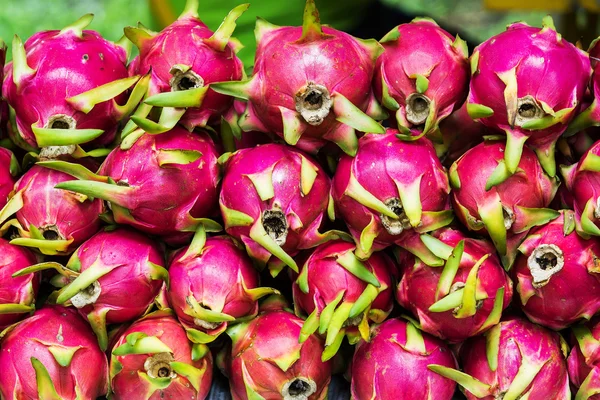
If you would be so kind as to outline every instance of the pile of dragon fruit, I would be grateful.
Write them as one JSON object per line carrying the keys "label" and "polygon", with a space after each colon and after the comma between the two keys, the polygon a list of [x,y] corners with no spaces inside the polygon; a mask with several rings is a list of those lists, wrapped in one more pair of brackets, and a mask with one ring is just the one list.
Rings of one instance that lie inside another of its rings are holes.
{"label": "pile of dragon fruit", "polygon": [[333,374],[346,377],[353,399],[451,400],[460,389],[468,399],[600,399],[600,317],[600,240],[600,141],[600,70],[596,42],[586,52],[562,38],[548,16],[539,27],[517,22],[472,50],[427,18],[394,27],[381,41],[360,39],[321,24],[314,0],[307,0],[301,27],[276,26],[258,18],[255,31],[258,46],[253,68],[244,67],[236,55],[242,44],[233,37],[236,21],[250,5],[234,7],[214,33],[199,19],[196,0],[189,0],[181,17],[159,33],[141,25],[125,28],[123,40],[111,43],[89,28],[91,14],[60,30],[39,32],[24,42],[16,35],[12,42],[12,59],[3,69],[0,176],[0,399],[205,399],[217,374],[226,375],[233,399],[325,400]]}

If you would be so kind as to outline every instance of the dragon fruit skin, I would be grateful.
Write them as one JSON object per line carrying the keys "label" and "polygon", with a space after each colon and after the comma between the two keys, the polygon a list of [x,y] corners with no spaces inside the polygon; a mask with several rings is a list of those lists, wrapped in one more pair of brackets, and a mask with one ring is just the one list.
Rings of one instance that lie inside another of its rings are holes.
{"label": "dragon fruit skin", "polygon": [[95,399],[106,394],[108,387],[108,365],[106,357],[98,346],[95,336],[87,324],[74,309],[60,306],[45,306],[26,319],[5,335],[0,352],[0,393],[3,398],[26,398],[31,399],[46,398],[71,400],[80,399]]}
{"label": "dragon fruit skin", "polygon": [[326,26],[321,26],[314,0],[306,0],[302,27],[278,27],[258,18],[255,31],[257,46],[253,77],[247,81],[218,83],[211,87],[216,91],[249,101],[240,125],[245,132],[254,130],[275,133],[284,139],[288,144],[296,146],[310,153],[315,153],[329,141],[335,143],[347,153],[353,155],[356,151],[356,130],[364,132],[383,133],[384,128],[373,119],[383,119],[385,114],[375,99],[371,86],[376,59],[384,49],[374,40],[360,40],[348,34]]}
{"label": "dragon fruit skin", "polygon": [[572,196],[578,231],[588,235],[600,236],[600,162],[600,140],[593,144],[581,158],[578,163],[563,168],[562,173],[567,188]]}
{"label": "dragon fruit skin", "polygon": [[[125,35],[139,48],[140,54],[135,65],[136,74],[150,74],[150,85],[148,91],[148,97],[145,101],[146,105],[166,107],[189,107],[181,110],[180,123],[190,130],[220,121],[220,115],[226,111],[233,101],[231,97],[220,94],[210,89],[210,83],[243,79],[244,75],[242,62],[235,54],[238,47],[229,39],[235,27],[235,20],[248,8],[249,4],[243,4],[233,9],[214,34],[199,18],[197,12],[198,0],[188,0],[183,14],[175,21],[160,32],[155,34],[142,27],[125,27]],[[162,127],[144,119],[139,119],[135,116],[134,121],[144,129],[156,132],[170,129],[173,125]],[[177,119],[172,119],[171,124],[177,123]],[[179,104],[186,101],[190,104]]]}
{"label": "dragon fruit skin", "polygon": [[596,127],[600,126],[600,109],[598,105],[598,98],[600,95],[600,74],[598,64],[598,60],[600,57],[600,42],[599,38],[592,41],[588,50],[589,58],[593,71],[590,82],[590,86],[589,101],[582,106],[582,110],[573,120],[569,126],[565,136],[571,136],[592,127]]}
{"label": "dragon fruit skin", "polygon": [[469,74],[468,49],[465,42],[457,36],[456,40],[447,32],[430,19],[417,18],[410,23],[402,24],[392,29],[381,41],[385,51],[377,60],[374,79],[374,88],[377,99],[387,108],[395,112],[398,128],[406,134],[410,134],[410,129],[423,125],[423,134],[429,134],[436,130],[440,121],[447,117],[454,110],[459,108],[466,98],[468,90]]}
{"label": "dragon fruit skin", "polygon": [[14,212],[16,220],[7,221],[1,229],[5,229],[10,225],[17,226],[21,238],[12,239],[11,243],[37,248],[41,253],[49,255],[65,255],[69,254],[100,229],[101,220],[99,216],[104,210],[103,202],[99,199],[90,199],[79,194],[56,189],[55,185],[75,179],[70,174],[45,168],[40,165],[34,165],[15,184],[13,195],[7,204],[0,212],[0,223],[6,221]]}
{"label": "dragon fruit skin", "polygon": [[576,399],[580,398],[594,400],[600,399],[600,388],[599,384],[600,380],[600,361],[598,358],[600,347],[600,328],[599,319],[596,317],[584,324],[572,326],[572,330],[571,351],[567,359],[568,370],[571,383],[574,387],[573,393],[576,393]]}
{"label": "dragon fruit skin", "polygon": [[440,340],[430,335],[421,332],[412,323],[394,317],[373,328],[370,342],[361,341],[356,347],[351,366],[351,390],[352,398],[358,400],[378,399],[387,400],[431,399],[442,400],[452,400],[456,385],[453,381],[428,370],[428,364],[442,365],[449,368],[454,368],[458,365],[453,355],[447,345]]}
{"label": "dragon fruit skin", "polygon": [[471,72],[470,91],[467,101],[467,107],[471,116],[489,127],[503,131],[507,136],[507,146],[504,159],[509,173],[516,172],[525,141],[534,149],[545,171],[551,176],[555,176],[556,168],[554,156],[555,143],[579,109],[591,74],[590,61],[586,53],[563,39],[555,30],[551,18],[547,17],[543,22],[543,28],[531,27],[523,23],[510,24],[506,31],[487,40],[476,48],[471,57]]}
{"label": "dragon fruit skin", "polygon": [[222,215],[227,233],[243,242],[250,256],[263,265],[268,264],[271,268],[273,255],[297,272],[297,265],[291,257],[301,249],[311,248],[330,237],[333,231],[322,234],[318,232],[327,210],[332,204],[329,198],[330,181],[322,168],[307,155],[295,149],[282,144],[268,144],[237,151],[227,160],[219,201]]}
{"label": "dragon fruit skin", "polygon": [[[112,179],[116,184],[108,183],[92,176],[89,180],[78,180],[58,185],[58,188],[80,193],[105,200],[109,202],[116,222],[132,226],[146,233],[160,236],[168,242],[174,244],[180,244],[189,239],[199,224],[205,222],[204,217],[215,215],[217,211],[218,185],[220,177],[217,161],[218,154],[210,137],[204,132],[191,133],[179,126],[170,131],[159,135],[142,134],[131,147],[125,149],[117,147],[109,154],[100,168],[98,174]],[[64,168],[57,163],[45,162],[44,165],[55,168]]]}
{"label": "dragon fruit skin", "polygon": [[[513,291],[512,282],[502,267],[490,242],[470,238],[459,231],[449,228],[444,228],[435,232],[433,236],[421,239],[431,247],[438,246],[445,249],[447,260],[444,268],[428,266],[422,261],[412,255],[401,266],[403,273],[396,292],[396,297],[401,306],[409,310],[418,317],[422,330],[452,343],[458,343],[483,332],[499,322],[503,311],[511,302]],[[462,289],[463,294],[456,301],[457,306],[445,303],[452,298],[451,294]]]}
{"label": "dragon fruit skin", "polygon": [[285,308],[274,295],[261,304],[259,315],[252,320],[235,325],[228,329],[227,334],[232,338],[232,349],[226,357],[227,361],[225,371],[228,376],[233,400],[243,400],[256,398],[293,400],[295,399],[322,400],[327,398],[328,387],[331,377],[332,361],[321,361],[320,356],[323,351],[323,341],[315,335],[309,335],[302,344],[298,341],[304,321]]}
{"label": "dragon fruit skin", "polygon": [[204,233],[204,237],[200,236],[191,245],[176,252],[173,256],[169,266],[169,303],[190,337],[197,343],[210,343],[228,328],[228,323],[236,319],[256,316],[258,312],[258,299],[268,294],[277,293],[274,289],[259,286],[259,275],[245,251],[232,238],[225,236],[206,238]]}
{"label": "dragon fruit skin", "polygon": [[566,400],[571,399],[566,361],[568,346],[559,334],[520,318],[506,318],[485,334],[469,339],[460,347],[459,356],[463,372],[435,366],[429,366],[435,371],[456,381],[461,385],[468,400],[486,399],[491,400],[500,398],[509,399],[526,398],[530,400]]}
{"label": "dragon fruit skin", "polygon": [[448,168],[467,151],[483,141],[486,134],[489,133],[489,128],[479,122],[472,119],[469,115],[467,109],[465,102],[461,107],[439,123],[439,130],[441,134],[441,143],[434,142],[438,156],[442,161],[444,166]]}
{"label": "dragon fruit skin", "polygon": [[555,195],[558,188],[558,180],[547,175],[532,150],[524,148],[518,165],[519,169],[516,173],[512,174],[507,170],[504,158],[506,147],[504,143],[496,141],[486,141],[469,150],[453,164],[449,171],[450,182],[452,189],[452,200],[455,211],[460,220],[469,230],[489,236],[503,259],[503,263],[508,266],[512,264],[516,255],[516,248],[529,228],[543,224],[557,217],[559,212],[547,209]]}
{"label": "dragon fruit skin", "polygon": [[446,173],[438,158],[430,141],[426,138],[410,141],[403,141],[397,137],[399,131],[388,129],[385,135],[365,135],[359,140],[358,151],[355,157],[343,156],[338,165],[332,184],[332,195],[336,210],[348,226],[349,230],[357,244],[357,256],[362,259],[367,259],[372,252],[385,248],[394,243],[418,253],[419,249],[413,248],[414,241],[419,242],[419,233],[430,231],[449,224],[453,217],[450,207],[448,194],[450,189]]}
{"label": "dragon fruit skin", "polygon": [[112,397],[117,400],[139,398],[154,400],[166,398],[177,398],[206,399],[212,383],[213,365],[212,355],[205,346],[198,346],[191,343],[187,337],[185,331],[172,314],[167,311],[159,311],[150,314],[134,323],[122,333],[115,343],[110,356],[110,377]]}
{"label": "dragon fruit skin", "polygon": [[168,273],[164,266],[164,257],[158,245],[145,235],[126,227],[121,227],[114,230],[102,230],[82,244],[71,256],[65,268],[55,263],[43,263],[31,269],[54,267],[62,274],[55,277],[52,283],[62,288],[56,293],[56,303],[61,304],[73,305],[90,324],[96,335],[102,350],[106,350],[108,341],[106,325],[132,321],[142,316],[153,304],[164,282],[168,281]]}
{"label": "dragon fruit skin", "polygon": [[27,40],[24,45],[17,36],[13,42],[13,62],[7,65],[2,94],[15,111],[18,134],[29,146],[36,148],[87,143],[92,148],[110,143],[114,139],[119,122],[142,97],[137,92],[128,103],[127,90],[139,80],[138,76],[128,77],[126,48],[103,39],[97,31],[83,30],[91,21],[93,16],[89,14],[64,29],[39,32]]}
{"label": "dragon fruit skin", "polygon": [[0,331],[14,323],[25,317],[27,312],[33,312],[35,308],[35,301],[40,283],[40,273],[33,273],[20,277],[12,278],[12,274],[37,262],[37,257],[29,249],[11,244],[4,239],[0,238]]}
{"label": "dragon fruit skin", "polygon": [[327,360],[335,355],[345,334],[348,334],[350,341],[354,344],[361,336],[365,340],[369,339],[369,322],[382,323],[392,310],[394,302],[393,292],[398,269],[389,257],[383,253],[374,253],[366,262],[359,262],[354,253],[356,246],[352,243],[340,240],[335,240],[319,245],[310,255],[301,267],[300,272],[292,287],[296,315],[301,314],[309,315],[302,329],[301,341],[318,330],[319,334],[326,334],[325,347],[322,359]]}
{"label": "dragon fruit skin", "polygon": [[594,238],[586,240],[576,233],[573,212],[568,210],[563,210],[560,217],[543,226],[532,229],[519,248],[520,254],[515,262],[512,272],[523,310],[530,320],[552,329],[561,330],[581,318],[589,319],[600,310],[600,282],[597,258],[600,254],[600,243]]}
{"label": "dragon fruit skin", "polygon": [[19,172],[19,165],[17,159],[11,151],[0,146],[0,209],[5,206],[10,194],[13,189],[16,182],[16,178]]}

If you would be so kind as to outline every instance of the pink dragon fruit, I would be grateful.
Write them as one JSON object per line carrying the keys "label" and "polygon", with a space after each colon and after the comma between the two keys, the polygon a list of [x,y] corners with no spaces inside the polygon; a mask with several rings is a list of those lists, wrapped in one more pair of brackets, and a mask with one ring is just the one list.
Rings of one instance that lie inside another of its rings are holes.
{"label": "pink dragon fruit", "polygon": [[292,287],[296,314],[305,313],[308,317],[302,328],[300,338],[301,342],[318,330],[319,334],[326,334],[325,349],[322,356],[322,360],[328,360],[336,354],[347,332],[351,343],[357,343],[361,336],[364,340],[369,340],[369,322],[382,323],[393,309],[393,294],[397,268],[389,257],[382,253],[375,253],[364,263],[358,260],[354,253],[356,245],[340,240],[335,240],[318,246],[304,263]]}
{"label": "pink dragon fruit", "polygon": [[567,188],[572,195],[578,231],[588,235],[600,236],[600,141],[596,141],[581,158],[578,163],[563,168],[562,172]]}
{"label": "pink dragon fruit", "polygon": [[259,276],[246,252],[232,238],[225,236],[207,238],[203,229],[199,229],[191,245],[176,252],[172,257],[169,268],[169,303],[192,340],[198,343],[210,343],[226,330],[229,323],[238,319],[256,316],[258,312],[258,299],[268,294],[279,293],[274,289],[259,286]]}
{"label": "pink dragon fruit", "polygon": [[97,175],[87,171],[74,170],[73,166],[58,161],[42,162],[45,166],[62,170],[84,179],[58,184],[57,188],[79,193],[108,201],[116,222],[130,225],[146,233],[158,235],[171,243],[180,244],[188,240],[199,225],[204,223],[210,231],[222,229],[219,225],[205,218],[216,214],[219,176],[217,161],[218,154],[210,137],[204,132],[191,133],[179,126],[161,135],[151,135],[139,130],[129,135],[126,139],[136,138],[135,142],[123,143],[121,148],[117,147],[106,158]]}
{"label": "pink dragon fruit", "polygon": [[467,101],[467,108],[471,116],[489,127],[503,131],[508,136],[504,159],[507,172],[516,173],[525,141],[535,150],[545,171],[553,177],[556,171],[554,151],[556,141],[566,129],[568,124],[578,111],[590,77],[591,69],[587,54],[562,38],[555,30],[552,20],[548,15],[543,22],[543,28],[531,27],[521,22],[510,25],[506,31],[487,40],[476,48],[471,57],[471,74],[470,91]]}
{"label": "pink dragon fruit", "polygon": [[87,399],[95,399],[106,394],[108,387],[108,366],[106,357],[99,347],[92,331],[87,324],[78,314],[76,310],[59,306],[46,306],[8,332],[2,340],[0,351],[0,396],[7,399],[60,399],[64,400]]}
{"label": "pink dragon fruit", "polygon": [[489,400],[495,399],[568,400],[572,397],[569,390],[569,380],[565,359],[567,355],[568,347],[560,335],[523,319],[510,318],[501,322],[485,334],[469,339],[460,347],[460,361],[463,372],[440,365],[429,365],[430,369],[457,382],[461,386],[468,400],[484,399]]}
{"label": "pink dragon fruit", "polygon": [[403,274],[396,293],[399,304],[418,317],[422,330],[453,343],[457,343],[483,332],[500,322],[502,311],[510,304],[513,292],[512,283],[495,254],[495,250],[489,242],[470,238],[458,231],[450,228],[446,228],[435,232],[432,236],[426,235],[422,236],[422,240],[431,251],[446,261],[444,267],[431,267],[412,255],[407,257],[401,265]]}
{"label": "pink dragon fruit", "polygon": [[[136,112],[132,119],[136,124],[148,132],[159,133],[172,129],[178,121],[190,130],[198,126],[203,127],[210,123],[219,122],[222,115],[232,103],[232,98],[210,90],[210,84],[214,82],[239,80],[244,77],[243,65],[235,53],[242,47],[234,40],[230,40],[236,25],[235,20],[248,8],[249,4],[242,4],[233,9],[214,33],[199,19],[197,11],[199,0],[187,0],[185,10],[178,19],[159,33],[150,32],[142,26],[125,28],[125,35],[140,49],[140,55],[135,64],[136,73],[150,74],[150,84],[144,104]],[[146,119],[153,106],[165,107],[157,123]]]}
{"label": "pink dragon fruit", "polygon": [[588,128],[600,126],[600,110],[598,102],[598,98],[600,95],[600,73],[598,65],[598,60],[600,60],[600,37],[592,41],[592,42],[588,50],[589,58],[593,71],[590,83],[590,98],[588,104],[582,107],[583,111],[578,114],[573,120],[569,126],[565,136],[571,136]]}
{"label": "pink dragon fruit", "polygon": [[[127,51],[122,45],[109,42],[93,30],[84,30],[92,20],[93,14],[88,14],[60,31],[55,30],[39,32],[27,40],[24,46],[19,37],[15,36],[12,48],[13,61],[7,65],[7,72],[3,87],[3,95],[16,113],[16,122],[20,138],[33,148],[42,148],[50,146],[67,146],[89,143],[92,148],[110,143],[115,136],[119,121],[131,112],[143,96],[148,79],[142,79],[138,76],[129,77],[127,70]],[[126,91],[139,81],[128,100]],[[72,153],[76,148],[72,146],[67,152]]]}
{"label": "pink dragon fruit", "polygon": [[134,323],[121,334],[111,352],[110,361],[111,398],[118,400],[140,399],[157,400],[166,398],[181,399],[206,399],[212,383],[213,365],[212,355],[206,346],[193,344],[187,339],[185,331],[170,312],[165,310],[152,313]]}
{"label": "pink dragon fruit", "polygon": [[372,338],[370,342],[360,342],[356,347],[350,370],[351,374],[351,390],[352,398],[358,400],[400,400],[421,399],[452,400],[456,385],[452,380],[429,371],[427,367],[431,364],[452,368],[457,366],[456,360],[447,345],[440,340],[420,331],[413,323],[395,318],[386,321],[372,329]]}
{"label": "pink dragon fruit", "polygon": [[322,400],[327,398],[328,387],[331,377],[332,361],[320,361],[319,356],[323,350],[323,342],[315,335],[309,335],[302,344],[298,341],[304,321],[287,310],[285,300],[276,296],[271,296],[260,306],[260,314],[252,320],[235,325],[228,329],[227,333],[232,339],[232,350],[223,358],[227,359],[225,370],[228,376],[233,400],[268,399],[294,400],[298,399],[313,400]]}
{"label": "pink dragon fruit", "polygon": [[263,265],[268,264],[274,274],[283,268],[281,261],[297,272],[297,265],[291,257],[301,249],[311,248],[328,239],[343,235],[339,232],[332,231],[322,234],[317,231],[321,227],[326,210],[331,211],[333,204],[329,197],[330,181],[321,167],[308,156],[297,150],[281,144],[268,144],[238,151],[227,160],[220,196],[220,206],[227,233],[239,239],[244,243],[249,254]]}
{"label": "pink dragon fruit", "polygon": [[561,330],[581,318],[589,319],[600,310],[600,269],[598,265],[600,254],[600,243],[595,239],[584,239],[575,232],[574,212],[567,210],[561,210],[559,218],[543,226],[531,230],[519,248],[520,254],[515,262],[513,273],[523,310],[530,320],[552,329]]}
{"label": "pink dragon fruit", "polygon": [[[0,210],[0,224],[14,214],[16,218],[8,221],[0,229],[1,234],[10,226],[17,227],[20,237],[12,240],[11,243],[36,248],[43,254],[52,255],[58,254],[63,255],[69,254],[81,244],[99,230],[101,222],[100,216],[103,212],[104,208],[101,199],[92,199],[86,196],[71,192],[55,189],[56,184],[73,180],[72,176],[66,173],[49,169],[39,165],[35,165],[20,178],[15,185],[13,195],[3,209]],[[72,164],[79,168],[85,168],[79,164]]]}
{"label": "pink dragon fruit", "polygon": [[450,34],[441,28],[432,19],[418,18],[409,23],[402,24],[392,29],[381,41],[385,51],[377,60],[374,79],[374,89],[378,100],[388,109],[394,112],[398,128],[406,135],[411,135],[410,129],[421,127],[424,134],[431,134],[437,129],[439,122],[461,106],[467,96],[469,76],[468,49],[466,43],[457,36],[455,40]]}
{"label": "pink dragon fruit", "polygon": [[574,326],[572,329],[574,340],[573,346],[567,359],[568,371],[571,382],[576,389],[576,400],[583,399],[596,400],[600,399],[600,322],[599,318],[595,318],[585,324]]}
{"label": "pink dragon fruit", "polygon": [[25,317],[26,313],[33,312],[35,308],[35,301],[40,283],[40,273],[32,273],[16,278],[12,278],[13,273],[29,266],[37,263],[37,259],[34,253],[27,249],[19,246],[12,245],[4,239],[0,238],[0,331],[14,323]]}
{"label": "pink dragon fruit", "polygon": [[41,263],[17,272],[14,276],[18,276],[35,271],[54,268],[60,273],[50,282],[61,289],[51,297],[59,304],[73,305],[89,322],[97,337],[102,351],[107,349],[107,337],[106,324],[123,323],[139,318],[151,308],[163,284],[168,278],[168,271],[163,267],[164,259],[158,245],[144,235],[128,228],[121,228],[114,230],[105,230],[98,233],[85,242],[73,253],[66,266],[53,262]]}
{"label": "pink dragon fruit", "polygon": [[404,141],[397,137],[399,131],[388,129],[385,135],[365,135],[359,141],[357,154],[354,158],[347,156],[341,157],[332,185],[332,194],[336,209],[346,223],[357,244],[357,256],[362,259],[367,259],[371,253],[395,243],[421,255],[419,233],[430,231],[449,224],[453,217],[449,204],[449,185],[445,170],[436,156],[435,150],[428,139],[424,138],[412,141]]}
{"label": "pink dragon fruit", "polygon": [[519,170],[514,174],[510,172],[504,159],[506,146],[503,142],[486,141],[468,151],[452,165],[449,171],[454,209],[461,222],[471,231],[485,234],[491,238],[506,267],[512,265],[520,242],[532,226],[541,225],[557,217],[558,212],[545,208],[549,206],[558,188],[558,180],[547,175],[532,150],[525,148],[518,164]]}
{"label": "pink dragon fruit", "polygon": [[20,168],[17,159],[11,151],[5,148],[0,147],[0,209],[5,206],[13,189],[16,182],[16,178],[20,171]]}
{"label": "pink dragon fruit", "polygon": [[253,78],[239,82],[227,82],[210,85],[213,90],[248,101],[248,106],[240,125],[245,132],[255,130],[275,133],[283,138],[288,144],[295,145],[308,152],[315,153],[328,141],[334,142],[348,154],[355,155],[357,143],[356,130],[364,132],[383,133],[384,128],[373,119],[383,119],[386,115],[375,99],[371,86],[376,59],[384,49],[374,40],[359,40],[346,33],[321,25],[314,0],[306,0],[302,27],[278,27],[258,18],[255,31],[257,46]]}

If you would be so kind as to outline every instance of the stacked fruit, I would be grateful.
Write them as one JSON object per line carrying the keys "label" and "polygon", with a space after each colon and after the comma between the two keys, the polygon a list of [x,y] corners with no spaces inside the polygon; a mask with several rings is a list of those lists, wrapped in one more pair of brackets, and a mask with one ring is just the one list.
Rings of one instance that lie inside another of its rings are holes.
{"label": "stacked fruit", "polygon": [[[477,47],[469,57],[466,44],[426,18],[395,27],[381,41],[361,40],[322,24],[313,0],[307,0],[302,27],[278,27],[259,19],[256,26],[257,54],[250,79],[236,55],[241,44],[231,35],[247,4],[234,8],[214,33],[197,16],[197,0],[189,0],[181,17],[158,34],[141,25],[125,28],[125,39],[113,44],[87,28],[91,14],[60,31],[39,32],[24,43],[16,36],[4,78],[0,169],[0,399],[92,399],[107,395],[114,399],[206,398],[217,368],[228,377],[233,399],[326,399],[332,374],[346,373],[354,399],[452,399],[458,385],[469,399],[570,399],[600,398],[600,305],[600,141],[594,143],[600,118],[595,58],[561,38],[548,17],[539,28],[517,23]],[[137,46],[140,54],[130,61],[130,42]]]}

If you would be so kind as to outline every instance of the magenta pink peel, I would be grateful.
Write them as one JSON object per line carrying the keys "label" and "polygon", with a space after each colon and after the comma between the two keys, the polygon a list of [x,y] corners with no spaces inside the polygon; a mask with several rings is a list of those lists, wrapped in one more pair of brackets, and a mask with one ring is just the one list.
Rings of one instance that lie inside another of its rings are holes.
{"label": "magenta pink peel", "polygon": [[136,136],[138,139],[128,145],[115,148],[107,157],[96,175],[91,173],[79,174],[70,167],[54,163],[47,166],[66,171],[84,178],[56,186],[67,193],[76,192],[108,201],[116,223],[129,225],[146,233],[158,235],[171,244],[181,244],[188,240],[200,224],[205,224],[209,231],[220,230],[220,225],[208,219],[217,213],[217,187],[220,177],[217,161],[218,155],[213,142],[206,132],[191,133],[181,127],[177,127],[160,135],[152,135],[140,131],[127,137],[127,141]]}
{"label": "magenta pink peel", "polygon": [[355,255],[356,245],[339,239],[318,246],[303,263],[299,274],[292,287],[296,313],[308,316],[303,326],[300,341],[305,340],[307,336],[315,332],[326,336],[325,349],[322,355],[323,361],[332,358],[337,352],[343,338],[347,335],[352,345],[361,339],[369,341],[369,324],[383,322],[392,311],[394,286],[397,276],[397,267],[389,257],[383,253],[374,253],[367,261],[361,262]]}
{"label": "magenta pink peel", "polygon": [[[562,38],[555,30],[552,20],[549,16],[544,19],[542,28],[532,27],[520,22],[510,25],[506,31],[491,38],[477,47],[471,57],[471,75],[470,91],[467,101],[467,108],[471,117],[494,129],[504,132],[507,137],[507,146],[504,159],[509,173],[516,172],[525,141],[535,151],[545,171],[553,177],[556,171],[554,155],[556,142],[578,111],[591,74],[590,61],[587,54]],[[568,70],[569,74],[562,73]]]}
{"label": "magenta pink peel", "polygon": [[20,169],[17,159],[11,151],[0,146],[0,209],[5,206],[13,189],[17,179]]}
{"label": "magenta pink peel", "polygon": [[352,398],[358,400],[368,400],[372,399],[391,400],[427,399],[446,400],[452,400],[456,385],[452,380],[442,376],[428,369],[428,365],[439,365],[449,368],[456,368],[457,364],[453,354],[445,343],[440,340],[420,331],[413,323],[402,319],[394,318],[374,327],[372,331],[372,339],[368,342],[360,342],[356,347],[350,370],[351,374],[351,390]]}
{"label": "magenta pink peel", "polygon": [[449,202],[450,188],[446,172],[440,162],[430,141],[425,138],[409,141],[400,139],[396,130],[388,129],[384,135],[365,135],[359,141],[356,157],[344,155],[339,162],[332,184],[332,194],[336,210],[346,223],[357,245],[357,255],[362,259],[367,259],[373,252],[395,244],[416,252],[414,245],[418,240],[419,234],[430,231],[449,224],[453,217]]}
{"label": "magenta pink peel", "polygon": [[193,341],[199,343],[210,343],[226,330],[229,325],[237,320],[252,318],[258,314],[258,299],[269,294],[278,293],[275,289],[259,286],[259,274],[241,245],[231,238],[226,236],[211,237],[207,238],[205,232],[199,231],[190,245],[176,252],[172,257],[169,267],[169,285],[168,296],[171,307]]}
{"label": "magenta pink peel", "polygon": [[[248,8],[249,4],[242,4],[234,8],[215,32],[211,31],[200,19],[197,13],[198,0],[188,0],[184,11],[178,19],[158,33],[152,32],[142,26],[125,28],[125,35],[139,48],[140,54],[130,69],[137,74],[151,74],[147,97],[132,119],[139,126],[152,133],[161,133],[173,128],[178,122],[190,130],[196,127],[204,127],[208,124],[219,123],[221,116],[233,102],[232,98],[216,92],[210,88],[210,84],[216,82],[238,81],[245,76],[242,63],[235,53],[241,48],[240,42],[231,37],[236,25],[235,21]],[[146,118],[153,106],[164,107],[158,123]],[[128,135],[127,128],[124,133]]]}
{"label": "magenta pink peel", "polygon": [[205,399],[210,391],[213,372],[213,362],[210,350],[205,345],[195,345],[186,337],[186,332],[170,311],[158,311],[145,316],[120,333],[110,353],[110,371],[111,397],[117,400],[140,398],[155,400],[166,398],[180,398]]}
{"label": "magenta pink peel", "polygon": [[541,225],[557,217],[559,213],[547,208],[556,194],[559,180],[551,177],[545,172],[532,149],[524,148],[518,164],[518,171],[514,174],[509,171],[504,160],[506,144],[496,141],[486,141],[469,150],[451,166],[449,173],[454,209],[461,222],[470,230],[490,237],[502,258],[503,264],[508,268],[512,265],[517,252],[516,248],[528,230],[534,226]]}
{"label": "magenta pink peel", "polygon": [[462,372],[442,366],[429,366],[432,370],[455,381],[460,385],[468,400],[516,399],[525,398],[532,400],[545,400],[549,399],[566,400],[571,399],[566,361],[568,346],[559,334],[520,318],[507,318],[490,330],[487,334],[471,338],[462,345],[459,352]]}
{"label": "magenta pink peel", "polygon": [[392,29],[381,41],[385,50],[377,61],[374,79],[374,88],[377,98],[386,108],[395,113],[395,119],[399,130],[406,135],[410,135],[410,129],[418,128],[425,134],[433,134],[442,120],[448,116],[463,103],[467,96],[469,77],[468,50],[465,42],[459,37],[454,38],[430,19],[418,18],[409,23],[400,25]]}
{"label": "magenta pink peel", "polygon": [[589,319],[600,310],[600,279],[597,261],[600,250],[600,243],[593,238],[584,239],[575,232],[574,212],[562,209],[560,217],[545,225],[532,230],[519,248],[520,253],[513,268],[514,279],[516,283],[522,309],[532,321],[556,330],[562,329],[583,318]]}
{"label": "magenta pink peel", "polygon": [[[51,255],[67,255],[71,253],[82,243],[98,231],[101,223],[100,216],[104,210],[103,202],[99,199],[94,199],[72,192],[60,190],[54,187],[60,184],[72,181],[73,177],[67,173],[57,171],[38,165],[33,165],[15,184],[12,196],[0,213],[0,223],[4,223],[0,229],[2,233],[11,226],[17,228],[20,237],[13,239],[12,243],[30,247],[38,249],[42,254]],[[14,213],[15,219],[8,220]],[[77,163],[77,167],[83,167]]]}
{"label": "magenta pink peel", "polygon": [[139,76],[128,77],[127,68],[127,53],[125,48],[104,39],[96,31],[84,30],[94,17],[89,14],[64,29],[40,32],[28,39],[24,45],[16,35],[13,44],[13,61],[7,65],[7,72],[3,87],[3,95],[15,111],[18,136],[30,147],[41,148],[52,146],[67,146],[66,154],[75,151],[75,145],[84,144],[91,146],[107,145],[114,139],[119,121],[128,114],[141,99],[140,90],[135,91],[129,102],[126,91],[139,81]]}
{"label": "magenta pink peel", "polygon": [[46,306],[9,331],[3,339],[0,351],[0,393],[3,398],[60,399],[71,400],[82,399],[94,399],[106,394],[108,389],[108,366],[105,354],[100,349],[93,333],[86,321],[79,316],[76,310],[59,306]]}
{"label": "magenta pink peel", "polygon": [[37,263],[37,257],[33,252],[26,248],[10,244],[9,242],[4,239],[0,238],[0,331],[12,324],[26,317],[28,313],[32,313],[35,309],[35,303],[41,279],[41,273],[31,273],[18,277],[12,277],[14,273]]}
{"label": "magenta pink peel", "polygon": [[262,305],[258,316],[253,320],[235,325],[228,329],[227,334],[232,338],[232,349],[224,349],[226,362],[225,369],[229,379],[231,394],[234,400],[248,400],[256,398],[276,398],[286,400],[304,399],[309,400],[322,400],[327,398],[328,387],[331,377],[332,361],[320,361],[320,355],[323,350],[323,342],[317,335],[310,335],[305,342],[299,343],[298,339],[304,321],[282,306],[281,302],[272,296]]}
{"label": "magenta pink peel", "polygon": [[244,131],[255,130],[274,133],[283,138],[286,142],[310,153],[315,153],[328,142],[334,142],[345,152],[352,155],[356,152],[357,131],[377,133],[383,133],[384,129],[375,119],[382,120],[385,114],[375,99],[371,86],[376,60],[383,48],[374,40],[360,40],[344,32],[321,25],[314,0],[306,0],[302,27],[276,26],[261,19],[257,20],[255,31],[257,46],[253,77],[247,81],[218,83],[212,86],[215,91],[233,96],[249,102],[240,124]]}
{"label": "magenta pink peel", "polygon": [[269,264],[269,268],[279,269],[283,267],[274,265],[277,259],[294,270],[298,269],[295,261],[291,258],[301,250],[311,248],[329,239],[346,235],[337,231],[319,232],[327,211],[333,205],[329,197],[330,181],[324,170],[312,158],[300,151],[282,144],[268,144],[240,150],[232,154],[226,163],[219,202],[226,232],[244,243],[249,254],[262,265]]}
{"label": "magenta pink peel", "polygon": [[452,343],[458,343],[488,330],[499,322],[503,311],[511,302],[513,291],[512,282],[502,267],[492,244],[484,240],[472,239],[455,229],[445,228],[434,232],[432,235],[423,235],[421,239],[430,251],[441,256],[445,262],[444,266],[430,266],[421,260],[411,255],[403,255],[399,260],[403,275],[396,292],[396,296],[400,305],[410,311],[418,318],[422,330]]}

